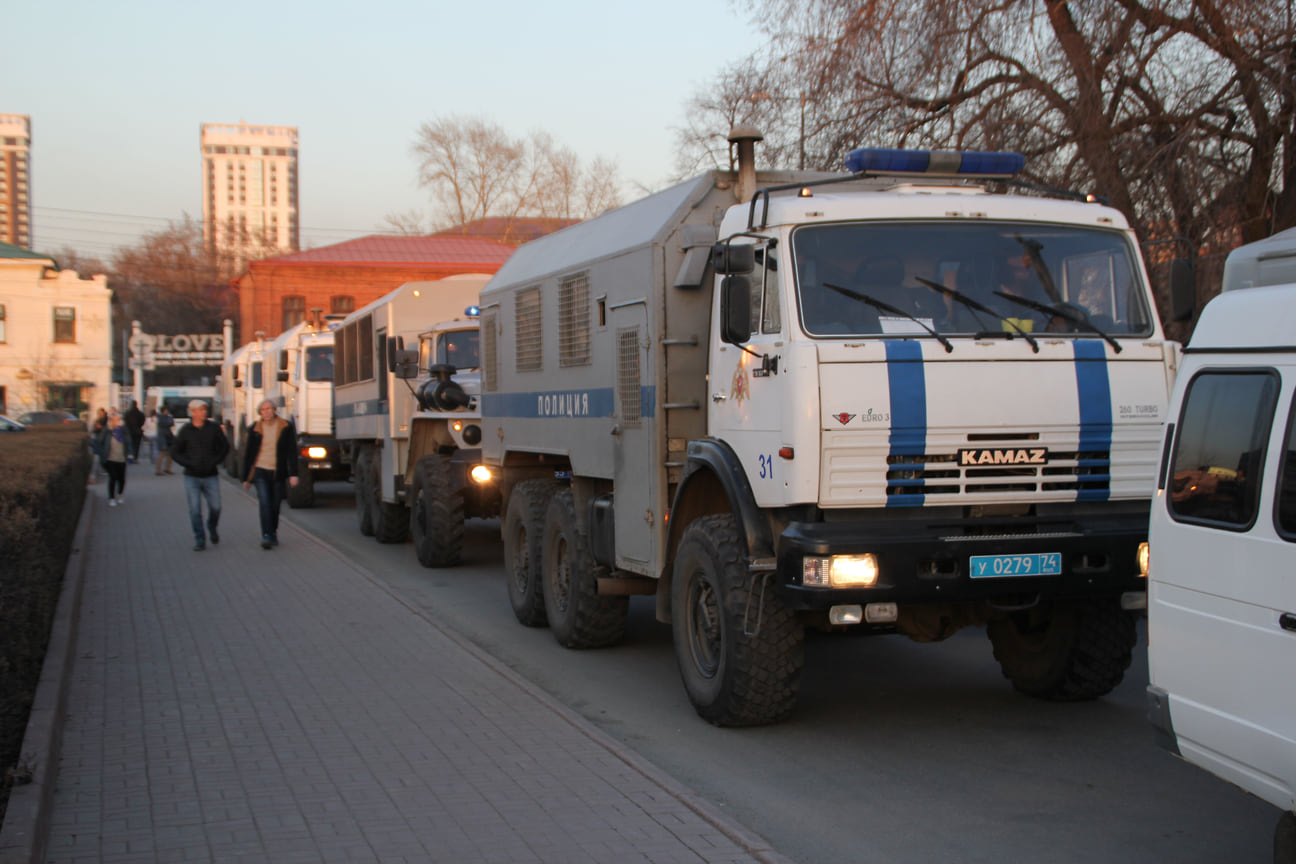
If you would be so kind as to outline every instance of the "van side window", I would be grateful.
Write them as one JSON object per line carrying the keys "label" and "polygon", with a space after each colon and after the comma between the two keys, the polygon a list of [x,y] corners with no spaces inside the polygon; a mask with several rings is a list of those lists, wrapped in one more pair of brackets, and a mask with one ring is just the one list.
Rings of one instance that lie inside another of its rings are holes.
{"label": "van side window", "polygon": [[1258,504],[1264,450],[1273,419],[1279,385],[1277,376],[1271,369],[1200,373],[1190,382],[1183,403],[1172,464],[1169,512],[1177,521],[1205,523],[1231,530],[1245,530],[1253,524]]}
{"label": "van side window", "polygon": [[1282,454],[1275,496],[1275,522],[1278,533],[1289,541],[1296,540],[1296,402],[1293,402],[1292,412],[1289,418],[1285,446]]}

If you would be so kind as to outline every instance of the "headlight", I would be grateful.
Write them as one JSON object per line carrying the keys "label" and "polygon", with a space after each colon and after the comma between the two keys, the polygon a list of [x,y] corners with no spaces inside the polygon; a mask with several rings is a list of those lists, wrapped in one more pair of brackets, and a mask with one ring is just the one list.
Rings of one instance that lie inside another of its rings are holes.
{"label": "headlight", "polygon": [[1144,541],[1139,544],[1137,555],[1137,560],[1139,568],[1139,575],[1144,578],[1148,576],[1150,565],[1150,554],[1148,542]]}
{"label": "headlight", "polygon": [[482,465],[476,465],[471,470],[470,475],[473,481],[479,484],[484,484],[492,480],[492,473],[488,466]]}
{"label": "headlight", "polygon": [[323,459],[327,457],[327,448],[320,446],[311,446],[307,448],[307,456],[311,459]]}
{"label": "headlight", "polygon": [[850,588],[872,587],[877,584],[879,572],[876,556],[871,553],[860,555],[842,555],[826,557],[804,557],[802,584],[813,587]]}

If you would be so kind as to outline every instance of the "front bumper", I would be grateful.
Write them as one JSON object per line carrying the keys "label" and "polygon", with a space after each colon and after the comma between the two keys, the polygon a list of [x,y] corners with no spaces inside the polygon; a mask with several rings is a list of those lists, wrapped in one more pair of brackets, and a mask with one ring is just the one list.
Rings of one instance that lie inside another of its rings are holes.
{"label": "front bumper", "polygon": [[[1139,575],[1137,557],[1139,545],[1147,537],[1147,508],[1137,512],[1067,518],[918,520],[914,519],[873,519],[862,521],[790,522],[778,542],[777,573],[782,599],[796,610],[823,610],[836,605],[884,602],[919,604],[990,601],[1008,604],[1021,597],[1115,597],[1130,592],[1146,592],[1146,580]],[[834,588],[802,585],[804,557],[873,553],[878,563],[878,582],[869,588]],[[1061,572],[1057,575],[972,577],[971,556],[1029,555],[1037,553],[1061,554]]]}

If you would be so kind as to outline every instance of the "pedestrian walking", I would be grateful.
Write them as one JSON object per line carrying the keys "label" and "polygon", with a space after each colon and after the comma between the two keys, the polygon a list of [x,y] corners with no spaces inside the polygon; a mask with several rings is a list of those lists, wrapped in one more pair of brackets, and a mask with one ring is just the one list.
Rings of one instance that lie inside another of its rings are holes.
{"label": "pedestrian walking", "polygon": [[121,417],[115,413],[109,415],[104,428],[99,435],[96,449],[99,454],[99,459],[108,475],[107,499],[109,508],[119,506],[123,501],[129,446],[129,436]]}
{"label": "pedestrian walking", "polygon": [[137,401],[132,400],[130,408],[125,412],[124,419],[126,428],[128,432],[130,450],[129,455],[129,462],[133,463],[137,461],[141,441],[143,434],[144,414],[139,408]]}
{"label": "pedestrian walking", "polygon": [[150,410],[147,417],[144,422],[142,430],[143,435],[142,443],[147,449],[148,456],[147,457],[149,463],[153,464],[156,459],[157,412],[154,410]]}
{"label": "pedestrian walking", "polygon": [[157,412],[157,432],[156,436],[157,458],[155,470],[155,474],[172,474],[171,466],[172,462],[170,450],[174,442],[174,434],[173,429],[175,421],[164,404]]}
{"label": "pedestrian walking", "polygon": [[101,407],[98,411],[90,431],[91,450],[95,457],[92,463],[90,482],[95,483],[99,477],[104,475],[104,469],[102,463],[102,455],[99,444],[101,435],[107,427],[108,415],[106,409]]}
{"label": "pedestrian walking", "polygon": [[267,398],[258,405],[259,420],[250,428],[242,465],[246,466],[243,484],[245,490],[255,483],[260,509],[261,547],[268,550],[278,545],[277,529],[285,482],[294,487],[298,484],[298,461],[295,425],[290,421],[278,416],[275,403]]}
{"label": "pedestrian walking", "polygon": [[[213,545],[219,543],[218,527],[221,505],[218,471],[229,449],[229,444],[219,425],[207,420],[208,404],[195,398],[188,405],[190,421],[176,434],[174,444],[169,450],[171,458],[184,468],[184,481],[191,524],[195,541],[193,551],[205,550],[208,534]],[[202,502],[205,498],[207,505],[206,535],[204,529]]]}

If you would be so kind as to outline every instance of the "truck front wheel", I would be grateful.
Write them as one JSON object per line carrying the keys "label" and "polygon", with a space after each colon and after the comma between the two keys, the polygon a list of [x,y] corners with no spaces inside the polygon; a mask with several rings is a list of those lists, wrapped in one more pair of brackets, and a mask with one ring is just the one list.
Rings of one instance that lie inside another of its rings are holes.
{"label": "truck front wheel", "polygon": [[416,464],[413,476],[409,528],[419,562],[426,567],[447,567],[460,563],[464,534],[464,498],[462,489],[454,488],[451,476],[452,465],[449,457],[432,453],[421,458]]}
{"label": "truck front wheel", "polygon": [[1120,683],[1131,661],[1136,635],[1134,618],[1113,600],[1062,601],[1045,602],[1034,608],[991,620],[986,628],[1003,675],[1021,692],[1039,698],[1057,701],[1077,701],[1093,699],[1108,693]]}
{"label": "truck front wheel", "polygon": [[517,484],[509,496],[502,530],[509,599],[515,615],[521,624],[530,627],[541,627],[547,624],[541,577],[542,547],[545,516],[551,498],[558,488],[552,480],[528,480]]}
{"label": "truck front wheel", "polygon": [[371,450],[367,447],[362,447],[357,449],[353,464],[354,491],[359,530],[363,536],[373,536],[374,532],[372,511],[373,503],[373,498],[369,490],[369,465]]}
{"label": "truck front wheel", "polygon": [[785,718],[795,708],[804,656],[804,629],[794,614],[779,600],[769,579],[751,574],[747,569],[734,516],[726,514],[704,516],[687,525],[676,554],[672,582],[672,628],[675,650],[686,691],[698,715],[717,726],[739,726],[772,723]]}
{"label": "truck front wheel", "polygon": [[313,487],[313,475],[308,465],[302,462],[299,468],[297,486],[288,485],[286,497],[290,507],[294,509],[312,508],[314,502]]}
{"label": "truck front wheel", "polygon": [[548,507],[543,538],[543,578],[544,604],[550,629],[558,643],[568,648],[597,648],[614,644],[624,637],[628,608],[628,596],[602,596],[597,593],[597,578],[601,570],[594,561],[585,538],[578,530],[572,490],[564,489],[553,495]]}

